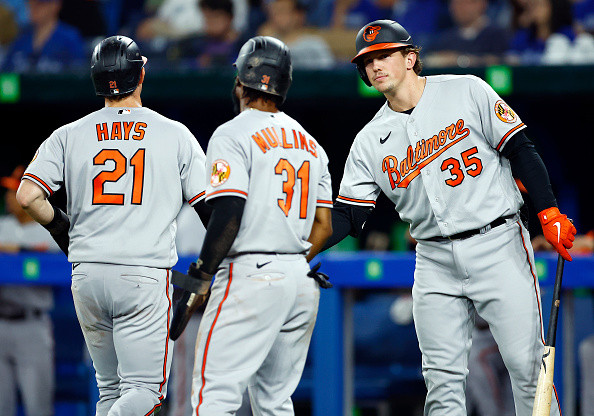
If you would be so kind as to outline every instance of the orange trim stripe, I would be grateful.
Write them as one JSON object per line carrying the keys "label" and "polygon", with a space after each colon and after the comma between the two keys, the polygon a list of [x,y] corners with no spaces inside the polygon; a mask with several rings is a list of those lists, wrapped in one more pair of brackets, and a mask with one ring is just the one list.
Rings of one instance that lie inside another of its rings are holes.
{"label": "orange trim stripe", "polygon": [[190,204],[194,202],[195,200],[200,198],[204,196],[205,195],[205,191],[203,191],[197,195],[189,200],[188,203]]}
{"label": "orange trim stripe", "polygon": [[498,151],[500,150],[506,140],[512,133],[525,126],[525,125],[526,124],[522,123],[513,128],[504,135],[502,139],[497,146],[496,149]]}
{"label": "orange trim stripe", "polygon": [[168,351],[168,347],[170,335],[170,316],[172,304],[171,298],[169,294],[169,275],[170,271],[168,268],[167,272],[166,283],[166,295],[168,300],[167,323],[167,333],[165,345],[165,353],[163,369],[163,380],[160,384],[159,388],[159,392],[161,392],[163,387],[167,381],[167,367]]}
{"label": "orange trim stripe", "polygon": [[317,200],[317,203],[332,204],[334,203],[332,201],[324,200]]}
{"label": "orange trim stripe", "polygon": [[364,54],[374,51],[379,50],[392,49],[401,47],[406,46],[410,46],[409,44],[397,43],[379,43],[377,44],[371,45],[361,50],[351,61],[351,63],[355,63],[355,62],[358,58]]}
{"label": "orange trim stripe", "polygon": [[33,179],[41,184],[45,187],[48,192],[50,196],[53,195],[54,192],[52,190],[43,180],[38,177],[34,175],[29,173],[25,173],[23,176],[23,178],[27,178],[28,177]]}
{"label": "orange trim stripe", "polygon": [[213,195],[223,193],[238,193],[243,195],[247,197],[248,193],[240,190],[232,189],[223,189],[221,190],[215,191],[207,195],[207,198]]}
{"label": "orange trim stripe", "polygon": [[203,391],[205,384],[205,369],[208,352],[213,331],[221,311],[224,303],[228,296],[233,276],[233,263],[230,263],[229,274],[229,279],[226,288],[224,296],[219,305],[214,319],[209,331],[206,343],[205,348],[201,370],[201,377],[202,385],[199,392],[199,402],[196,408],[196,416],[199,416],[199,408],[203,401]]}
{"label": "orange trim stripe", "polygon": [[155,405],[149,412],[144,415],[147,416],[148,416],[154,413],[156,409],[162,406],[162,403],[159,403]]}
{"label": "orange trim stripe", "polygon": [[562,416],[562,412],[560,403],[557,391],[555,386],[553,383],[553,389],[559,410],[559,412],[560,416]]}
{"label": "orange trim stripe", "polygon": [[362,200],[344,197],[339,195],[338,197],[337,195],[337,199],[353,202],[363,203],[375,205],[376,203],[376,201],[370,200]]}
{"label": "orange trim stripe", "polygon": [[423,168],[434,160],[449,148],[468,136],[470,134],[466,134],[449,143],[431,156],[419,163],[417,167],[410,173],[399,182],[397,186],[399,188],[406,188],[413,179],[420,174],[421,169]]}
{"label": "orange trim stripe", "polygon": [[538,280],[534,272],[531,261],[530,262],[529,252],[526,247],[525,241],[522,232],[522,227],[519,221],[516,222],[520,228],[520,234],[522,241],[523,246],[527,256],[527,261],[529,265],[531,273],[533,277],[535,293],[537,301],[539,314],[541,333],[541,339],[544,345],[545,343],[543,329],[543,323],[541,307],[540,300],[538,293],[537,287],[538,283]]}

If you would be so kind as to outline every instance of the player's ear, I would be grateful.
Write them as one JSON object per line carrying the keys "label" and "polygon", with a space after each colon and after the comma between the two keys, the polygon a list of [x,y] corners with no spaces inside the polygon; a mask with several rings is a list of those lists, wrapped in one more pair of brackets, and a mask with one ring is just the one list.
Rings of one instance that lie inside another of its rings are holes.
{"label": "player's ear", "polygon": [[406,57],[406,61],[407,69],[411,70],[413,69],[417,59],[417,55],[413,52],[409,52]]}
{"label": "player's ear", "polygon": [[141,70],[141,72],[138,84],[139,85],[143,84],[144,79],[145,75],[145,69],[144,66]]}

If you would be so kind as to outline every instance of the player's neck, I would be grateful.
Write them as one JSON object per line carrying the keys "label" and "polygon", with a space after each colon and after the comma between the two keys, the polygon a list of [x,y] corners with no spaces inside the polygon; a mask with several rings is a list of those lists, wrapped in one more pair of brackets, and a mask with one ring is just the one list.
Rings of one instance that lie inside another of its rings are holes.
{"label": "player's neck", "polygon": [[275,113],[279,111],[275,103],[272,102],[272,101],[260,99],[253,101],[248,104],[246,101],[242,99],[242,111],[250,109],[255,109],[260,111],[267,112]]}
{"label": "player's neck", "polygon": [[111,100],[107,98],[105,100],[105,107],[124,107],[128,108],[135,107],[142,107],[142,103],[140,93],[137,89],[134,93],[121,100]]}
{"label": "player's neck", "polygon": [[391,109],[398,112],[406,111],[414,107],[416,107],[422,96],[426,83],[426,77],[415,75],[414,78],[405,81],[401,87],[391,92],[384,94]]}

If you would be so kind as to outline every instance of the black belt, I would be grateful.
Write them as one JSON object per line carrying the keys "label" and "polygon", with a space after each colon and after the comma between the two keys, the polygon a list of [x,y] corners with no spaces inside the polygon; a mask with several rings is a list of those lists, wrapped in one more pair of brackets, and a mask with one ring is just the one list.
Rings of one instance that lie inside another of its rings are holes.
{"label": "black belt", "polygon": [[24,320],[28,318],[40,318],[43,314],[43,310],[39,309],[35,309],[27,311],[23,310],[12,313],[0,313],[0,320],[17,321]]}
{"label": "black belt", "polygon": [[514,218],[517,214],[512,214],[514,215],[510,215],[498,218],[486,226],[478,229],[469,230],[445,237],[439,236],[426,239],[424,240],[430,241],[434,241],[438,242],[449,241],[464,239],[471,237],[478,234],[483,233],[498,226],[505,224],[508,219]]}

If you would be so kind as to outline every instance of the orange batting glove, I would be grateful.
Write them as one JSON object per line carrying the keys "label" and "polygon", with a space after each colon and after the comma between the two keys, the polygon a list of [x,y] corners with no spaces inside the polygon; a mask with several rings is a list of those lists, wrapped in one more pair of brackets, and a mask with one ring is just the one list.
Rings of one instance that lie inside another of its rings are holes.
{"label": "orange batting glove", "polygon": [[542,226],[544,237],[565,260],[571,261],[572,259],[567,250],[573,246],[573,242],[575,239],[576,229],[567,216],[560,213],[559,209],[555,207],[551,207],[538,213],[538,217]]}

